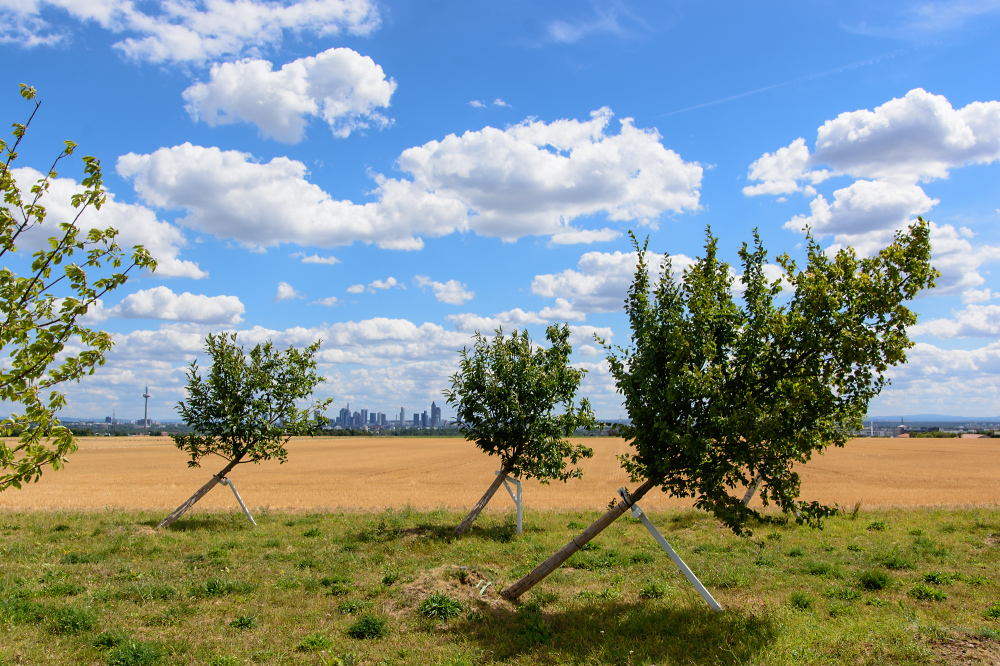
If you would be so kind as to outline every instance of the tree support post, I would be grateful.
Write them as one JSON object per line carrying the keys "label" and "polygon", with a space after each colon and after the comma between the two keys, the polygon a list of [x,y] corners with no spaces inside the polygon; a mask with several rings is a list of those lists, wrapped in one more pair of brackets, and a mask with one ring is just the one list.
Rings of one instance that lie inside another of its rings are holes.
{"label": "tree support post", "polygon": [[[518,536],[522,534],[522,518],[523,514],[522,493],[522,483],[518,480],[508,475],[504,474],[503,484],[514,502],[516,506],[516,528]],[[516,497],[508,482],[513,483],[516,487]],[[495,475],[501,475],[503,471],[496,471]]]}
{"label": "tree support post", "polygon": [[742,502],[744,506],[748,506],[751,500],[758,489],[762,481],[763,473],[763,469],[758,469],[752,482],[748,488],[743,498]]}
{"label": "tree support post", "polygon": [[243,511],[252,524],[255,528],[257,525],[238,492],[233,482],[227,478],[224,478],[219,481],[223,485],[229,486]]}
{"label": "tree support post", "polygon": [[[721,606],[707,590],[696,576],[669,544],[637,504],[632,501],[631,506],[632,517],[640,520],[649,532],[678,568],[711,608],[715,613],[723,610]],[[628,492],[623,488],[619,488],[618,493],[625,502],[629,502]]]}

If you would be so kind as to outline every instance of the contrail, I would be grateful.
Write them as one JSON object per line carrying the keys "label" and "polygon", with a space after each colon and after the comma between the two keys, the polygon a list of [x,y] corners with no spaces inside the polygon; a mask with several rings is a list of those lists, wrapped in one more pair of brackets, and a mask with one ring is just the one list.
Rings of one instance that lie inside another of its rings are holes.
{"label": "contrail", "polygon": [[817,79],[873,64],[887,58],[893,57],[914,49],[902,49],[864,60],[856,61],[836,68],[778,83],[719,99],[684,108],[653,117],[662,118],[693,110],[712,106],[732,101],[788,85]]}

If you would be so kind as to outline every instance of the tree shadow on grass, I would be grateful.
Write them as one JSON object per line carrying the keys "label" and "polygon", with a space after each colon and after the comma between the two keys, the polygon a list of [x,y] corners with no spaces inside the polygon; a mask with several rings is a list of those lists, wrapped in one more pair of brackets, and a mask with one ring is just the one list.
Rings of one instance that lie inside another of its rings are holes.
{"label": "tree shadow on grass", "polygon": [[[167,528],[168,531],[222,531],[245,530],[251,527],[243,514],[238,512],[229,513],[202,513],[183,516]],[[151,527],[155,529],[162,519],[154,518],[149,520],[141,521],[139,524]]]}
{"label": "tree shadow on grass", "polygon": [[499,607],[486,610],[478,621],[465,619],[454,631],[476,641],[486,650],[493,650],[495,659],[502,661],[524,655],[536,654],[540,660],[574,663],[640,664],[657,663],[707,663],[736,664],[750,662],[777,637],[777,626],[768,618],[738,608],[716,613],[705,607],[691,606],[669,606],[661,602],[637,602],[610,601],[580,605],[550,614],[529,602],[515,611]]}

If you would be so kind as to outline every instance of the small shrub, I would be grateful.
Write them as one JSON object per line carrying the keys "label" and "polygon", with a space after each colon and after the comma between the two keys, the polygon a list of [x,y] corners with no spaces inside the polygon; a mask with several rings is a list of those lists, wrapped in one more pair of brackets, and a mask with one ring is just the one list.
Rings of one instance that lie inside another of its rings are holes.
{"label": "small shrub", "polygon": [[879,558],[880,563],[885,567],[891,570],[905,570],[914,569],[915,567],[912,561],[898,553],[890,552]]}
{"label": "small shrub", "polygon": [[824,596],[833,599],[837,599],[843,601],[851,601],[859,599],[863,596],[862,592],[852,587],[841,587],[837,588],[832,588],[825,591]]}
{"label": "small shrub", "polygon": [[855,552],[863,552],[863,548],[860,546],[856,544],[850,544],[846,547],[848,551]]}
{"label": "small shrub", "polygon": [[442,593],[438,592],[433,594],[422,602],[418,609],[422,616],[435,620],[446,621],[460,615],[462,611],[462,606],[460,602]]}
{"label": "small shrub", "polygon": [[365,603],[353,600],[347,600],[338,605],[337,609],[339,613],[345,615],[354,614],[366,605]]}
{"label": "small shrub", "polygon": [[86,609],[80,608],[65,607],[53,611],[49,616],[49,626],[52,633],[67,634],[73,634],[91,630],[96,623],[93,613]]}
{"label": "small shrub", "polygon": [[919,583],[910,589],[909,594],[912,597],[919,600],[942,601],[947,598],[947,594],[942,591],[924,584],[923,583]]}
{"label": "small shrub", "polygon": [[891,578],[887,573],[880,571],[867,571],[860,574],[859,579],[859,586],[863,589],[870,591],[876,591],[886,589],[891,584]]}
{"label": "small shrub", "polygon": [[351,638],[360,639],[380,639],[385,637],[388,633],[389,629],[387,620],[372,614],[365,614],[348,628],[347,633]]}
{"label": "small shrub", "polygon": [[300,652],[316,652],[328,649],[333,646],[333,641],[329,638],[321,634],[316,633],[305,636],[298,644],[295,649]]}
{"label": "small shrub", "polygon": [[108,651],[105,662],[109,666],[153,666],[159,663],[164,655],[163,650],[158,645],[140,641],[129,640]]}
{"label": "small shrub", "polygon": [[236,657],[229,655],[222,656],[216,656],[209,662],[209,666],[241,666],[243,662]]}
{"label": "small shrub", "polygon": [[964,581],[969,585],[976,586],[980,586],[992,584],[992,581],[988,578],[983,576],[977,575],[968,575],[963,577]]}
{"label": "small shrub", "polygon": [[986,619],[1000,619],[1000,602],[997,602],[986,609],[985,616]]}
{"label": "small shrub", "polygon": [[956,578],[955,574],[943,572],[932,572],[924,575],[922,581],[936,585],[949,585],[953,583]]}
{"label": "small shrub", "polygon": [[792,557],[801,557],[805,555],[804,551],[801,546],[795,546],[787,552],[787,556]]}
{"label": "small shrub", "polygon": [[579,521],[573,520],[567,524],[567,528],[572,529],[583,529],[587,526]]}
{"label": "small shrub", "polygon": [[811,608],[813,603],[813,598],[809,595],[803,592],[795,591],[790,596],[790,602],[793,608],[801,610],[807,610]]}
{"label": "small shrub", "polygon": [[829,616],[834,618],[852,615],[854,612],[854,608],[849,604],[840,602],[830,603],[827,609]]}
{"label": "small shrub", "polygon": [[867,527],[867,531],[884,531],[888,529],[888,525],[885,521],[877,520],[870,523]]}
{"label": "small shrub", "polygon": [[229,626],[238,630],[247,630],[255,628],[257,624],[256,616],[242,615],[229,622]]}
{"label": "small shrub", "polygon": [[658,599],[663,597],[668,593],[669,589],[668,587],[656,581],[648,583],[641,588],[639,592],[639,597],[643,599]]}
{"label": "small shrub", "polygon": [[580,550],[586,552],[599,550],[600,548],[598,545],[591,541],[589,541],[579,548]]}
{"label": "small shrub", "polygon": [[68,553],[61,558],[61,563],[66,564],[83,564],[94,563],[100,561],[100,559],[96,554],[78,553]]}
{"label": "small shrub", "polygon": [[327,594],[331,596],[342,596],[348,593],[351,588],[349,580],[341,576],[333,576],[320,579],[320,584],[327,589]]}
{"label": "small shrub", "polygon": [[113,630],[104,632],[97,636],[92,644],[99,649],[106,650],[120,646],[128,641],[128,636],[120,631]]}
{"label": "small shrub", "polygon": [[395,583],[400,579],[400,574],[397,572],[386,572],[383,576],[381,581],[384,586],[391,586]]}
{"label": "small shrub", "polygon": [[322,535],[321,531],[317,528],[311,528],[303,532],[303,537],[311,538],[314,537],[318,537]]}

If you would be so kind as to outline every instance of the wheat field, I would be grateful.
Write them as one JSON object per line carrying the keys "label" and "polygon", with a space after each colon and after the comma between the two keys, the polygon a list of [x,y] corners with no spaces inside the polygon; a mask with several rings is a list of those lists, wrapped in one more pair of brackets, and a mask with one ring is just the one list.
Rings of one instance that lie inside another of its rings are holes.
{"label": "wheat field", "polygon": [[[461,438],[343,438],[297,438],[288,443],[288,463],[241,464],[230,476],[250,509],[298,510],[369,509],[410,506],[419,509],[469,507],[483,494],[498,463]],[[995,505],[1000,502],[1000,439],[875,439],[854,439],[842,449],[831,449],[802,467],[802,499],[851,506],[860,501],[865,507]],[[206,460],[201,468],[187,468],[185,455],[166,437],[133,437],[125,438],[84,438],[63,471],[46,471],[38,483],[0,493],[0,508],[15,510],[86,509],[169,509],[179,505],[224,465],[221,459]],[[523,499],[526,509],[600,508],[607,505],[621,485],[632,486],[615,459],[629,448],[618,438],[587,438],[576,440],[594,448],[595,458],[583,461],[584,479],[546,485],[526,480]],[[197,505],[203,509],[232,509],[237,505],[229,489],[218,485]],[[673,498],[654,490],[641,502],[648,510],[691,506],[691,499]],[[501,488],[488,510],[509,511],[513,504]]]}

